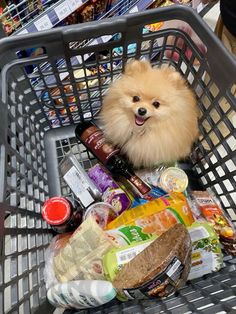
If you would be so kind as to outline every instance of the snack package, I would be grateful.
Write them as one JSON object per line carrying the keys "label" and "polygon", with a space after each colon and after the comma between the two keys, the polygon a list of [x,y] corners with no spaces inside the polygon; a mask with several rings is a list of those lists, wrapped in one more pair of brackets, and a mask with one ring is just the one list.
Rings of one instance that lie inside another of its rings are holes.
{"label": "snack package", "polygon": [[209,223],[213,224],[215,230],[223,240],[232,240],[232,241],[236,239],[236,231],[233,225],[227,217],[216,201],[213,196],[206,191],[193,191],[192,194],[196,204],[204,217]]}
{"label": "snack package", "polygon": [[223,255],[221,251],[221,248],[218,235],[217,235],[212,226],[211,226],[206,222],[195,222],[192,226],[188,228],[192,243],[192,263],[191,268],[188,279],[189,280],[202,277],[202,276],[219,270],[223,265]]}
{"label": "snack package", "polygon": [[76,230],[70,238],[67,244],[54,256],[53,260],[55,275],[59,282],[66,282],[71,280],[84,279],[104,280],[104,275],[102,265],[102,258],[105,253],[115,246],[115,244],[98,225],[92,217],[88,217]]}
{"label": "snack package", "polygon": [[137,226],[141,227],[142,232],[146,234],[150,234],[159,236],[164,232],[177,223],[180,223],[186,226],[190,226],[194,221],[191,211],[185,198],[183,194],[179,193],[172,193],[171,195],[165,196],[147,203],[131,209],[123,213],[108,225],[107,230],[115,229],[121,226]]}
{"label": "snack package", "polygon": [[135,242],[135,243],[149,239],[154,237],[152,235],[143,233],[141,227],[137,226],[123,226],[116,229],[108,230],[106,232],[107,234],[111,239],[113,241],[119,246],[124,246],[128,244],[129,245]]}
{"label": "snack package", "polygon": [[96,165],[89,169],[88,174],[91,180],[92,180],[102,193],[102,200],[107,203],[113,206],[117,214],[120,214],[131,206],[132,202],[130,198],[126,192],[117,184],[102,165],[98,164],[96,164]]}
{"label": "snack package", "polygon": [[226,253],[236,257],[236,231],[234,226],[220,207],[214,196],[207,191],[192,191],[192,195],[195,202],[203,216],[207,221],[213,225],[215,231],[216,231],[220,238],[221,243]]}
{"label": "snack package", "polygon": [[153,200],[161,197],[167,195],[167,193],[163,190],[159,188],[155,187],[152,187],[152,189],[149,193],[145,195],[141,198],[142,197],[135,196],[133,201],[132,204],[131,208],[137,207],[138,206],[149,202]]}
{"label": "snack package", "polygon": [[156,239],[142,251],[126,264],[121,269],[115,277],[112,283],[119,294],[130,299],[162,298],[167,296],[174,292],[185,284],[188,276],[191,264],[191,240],[187,230],[182,224],[177,224]]}

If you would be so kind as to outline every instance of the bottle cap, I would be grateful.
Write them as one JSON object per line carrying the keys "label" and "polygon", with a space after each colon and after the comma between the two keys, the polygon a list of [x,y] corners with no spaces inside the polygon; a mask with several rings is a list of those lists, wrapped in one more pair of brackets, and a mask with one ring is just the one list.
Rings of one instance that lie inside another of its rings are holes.
{"label": "bottle cap", "polygon": [[43,218],[48,224],[53,225],[60,225],[62,224],[70,217],[71,211],[70,203],[64,198],[62,197],[52,197],[45,202],[42,209],[42,214]]}

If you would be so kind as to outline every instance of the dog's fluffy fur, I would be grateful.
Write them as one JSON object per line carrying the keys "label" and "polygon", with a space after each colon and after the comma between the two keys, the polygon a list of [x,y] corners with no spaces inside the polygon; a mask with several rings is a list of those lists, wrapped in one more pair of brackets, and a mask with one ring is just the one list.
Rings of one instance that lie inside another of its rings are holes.
{"label": "dog's fluffy fur", "polygon": [[[113,83],[104,98],[102,109],[100,115],[106,138],[114,144],[121,148],[121,152],[125,154],[134,167],[150,167],[165,162],[172,162],[183,158],[189,155],[193,143],[196,139],[198,134],[198,126],[197,121],[198,113],[195,96],[179,73],[170,67],[159,68],[152,68],[149,62],[145,61],[132,61],[126,65],[125,71],[121,78]],[[139,108],[147,109],[145,115],[139,115]]]}

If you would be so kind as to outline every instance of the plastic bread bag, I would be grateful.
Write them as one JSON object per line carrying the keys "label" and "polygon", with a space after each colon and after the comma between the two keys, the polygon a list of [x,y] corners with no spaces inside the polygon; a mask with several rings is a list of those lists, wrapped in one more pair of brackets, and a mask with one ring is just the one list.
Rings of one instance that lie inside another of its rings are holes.
{"label": "plastic bread bag", "polygon": [[55,276],[59,282],[66,282],[72,280],[93,279],[95,280],[100,279],[100,280],[104,279],[102,264],[102,258],[104,254],[112,248],[116,246],[115,242],[110,239],[107,234],[103,231],[92,217],[88,217],[76,230],[70,238],[67,244],[54,256],[53,261]]}
{"label": "plastic bread bag", "polygon": [[53,261],[54,256],[59,252],[59,250],[63,248],[67,243],[72,234],[73,233],[64,233],[66,234],[61,234],[56,236],[52,239],[51,243],[45,252],[45,262],[44,275],[44,279],[46,286],[47,291],[49,289],[53,286],[58,283],[58,281],[55,276]]}

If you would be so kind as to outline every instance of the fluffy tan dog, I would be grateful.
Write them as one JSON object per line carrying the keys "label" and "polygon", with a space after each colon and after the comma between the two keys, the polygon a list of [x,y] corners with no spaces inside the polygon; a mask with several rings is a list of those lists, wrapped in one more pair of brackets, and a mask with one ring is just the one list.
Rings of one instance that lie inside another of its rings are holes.
{"label": "fluffy tan dog", "polygon": [[125,71],[121,78],[113,83],[104,98],[103,104],[100,116],[104,129],[105,135],[109,141],[121,148],[121,152],[126,155],[134,167],[151,167],[160,163],[176,161],[189,155],[193,143],[196,139],[198,135],[198,122],[197,124],[198,112],[195,96],[179,73],[170,67],[159,68],[152,68],[150,63],[146,61],[132,61],[126,65]]}

